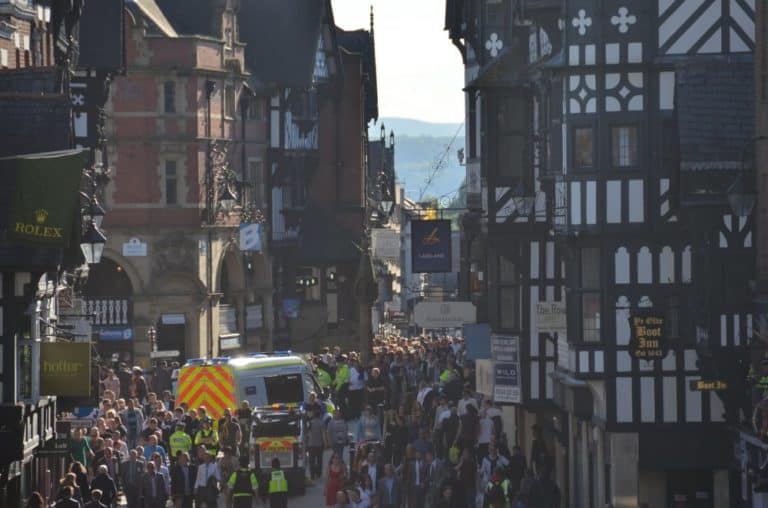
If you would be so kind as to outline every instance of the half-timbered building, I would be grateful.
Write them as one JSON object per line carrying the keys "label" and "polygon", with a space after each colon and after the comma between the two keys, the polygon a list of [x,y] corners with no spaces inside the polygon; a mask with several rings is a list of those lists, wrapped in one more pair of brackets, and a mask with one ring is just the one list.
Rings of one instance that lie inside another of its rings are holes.
{"label": "half-timbered building", "polygon": [[[533,441],[546,444],[547,463],[563,492],[564,506],[679,506],[737,506],[743,494],[728,485],[733,439],[726,427],[749,410],[722,391],[701,391],[695,380],[727,376],[738,386],[739,349],[753,334],[749,284],[754,272],[751,208],[733,206],[731,193],[748,174],[754,112],[752,53],[754,46],[754,2],[750,0],[447,0],[446,28],[465,61],[467,110],[467,176],[470,210],[462,225],[483,247],[476,271],[487,272],[481,297],[493,333],[520,336],[523,402],[514,408],[511,435],[531,456]],[[657,323],[658,350],[652,354],[638,346],[640,316]],[[554,326],[545,309],[565,309],[566,327]]]}

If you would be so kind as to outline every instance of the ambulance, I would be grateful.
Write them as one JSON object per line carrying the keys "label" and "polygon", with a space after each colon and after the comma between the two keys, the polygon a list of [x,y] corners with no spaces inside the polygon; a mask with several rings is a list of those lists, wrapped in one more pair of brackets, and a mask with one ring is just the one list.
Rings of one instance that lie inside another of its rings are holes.
{"label": "ambulance", "polygon": [[[303,404],[308,401],[310,392],[315,392],[322,404],[323,391],[319,385],[308,362],[300,356],[289,351],[268,354],[258,353],[239,357],[189,360],[179,371],[176,399],[176,408],[182,403],[194,409],[204,406],[208,414],[216,423],[223,414],[225,408],[235,411],[243,400],[247,400],[253,410],[252,429],[243,429],[243,436],[250,435],[252,457],[257,470],[269,472],[272,458],[279,458],[288,480],[290,492],[304,493],[305,461]],[[333,410],[333,404],[328,399],[323,403],[330,414]]]}

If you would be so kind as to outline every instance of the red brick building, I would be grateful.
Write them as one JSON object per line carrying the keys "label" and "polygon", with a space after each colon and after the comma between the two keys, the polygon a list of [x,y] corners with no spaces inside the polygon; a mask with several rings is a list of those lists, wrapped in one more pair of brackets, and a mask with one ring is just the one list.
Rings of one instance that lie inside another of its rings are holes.
{"label": "red brick building", "polygon": [[[100,338],[101,355],[113,355],[147,364],[151,345],[146,337],[149,326],[157,329],[157,350],[179,351],[181,359],[215,354],[236,346],[258,351],[261,338],[267,336],[270,322],[257,316],[271,316],[271,299],[261,297],[272,292],[265,252],[245,255],[239,251],[238,228],[244,207],[251,215],[262,199],[263,139],[267,132],[262,106],[245,85],[249,76],[244,67],[244,46],[237,37],[237,2],[230,0],[206,3],[207,12],[196,11],[194,15],[212,24],[205,33],[188,35],[173,26],[155,0],[138,0],[129,4],[126,26],[128,76],[113,81],[111,99],[107,105],[109,157],[115,173],[106,193],[107,217],[103,226],[109,231],[104,257],[110,261],[99,267],[102,283],[89,284],[89,304],[128,307],[112,321],[95,323],[94,334]],[[227,212],[223,195],[225,185],[238,198],[235,207]],[[251,327],[246,327],[246,305],[250,314]],[[212,145],[226,154],[213,154]],[[114,340],[122,329],[124,340]]]}

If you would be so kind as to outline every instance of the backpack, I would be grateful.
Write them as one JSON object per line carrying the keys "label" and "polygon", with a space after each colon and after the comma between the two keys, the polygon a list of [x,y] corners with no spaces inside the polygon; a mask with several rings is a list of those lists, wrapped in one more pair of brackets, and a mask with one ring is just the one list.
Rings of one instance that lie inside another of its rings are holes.
{"label": "backpack", "polygon": [[507,498],[507,493],[505,493],[501,483],[492,482],[487,491],[485,496],[486,501],[489,506],[499,505],[500,503],[501,506],[505,505]]}

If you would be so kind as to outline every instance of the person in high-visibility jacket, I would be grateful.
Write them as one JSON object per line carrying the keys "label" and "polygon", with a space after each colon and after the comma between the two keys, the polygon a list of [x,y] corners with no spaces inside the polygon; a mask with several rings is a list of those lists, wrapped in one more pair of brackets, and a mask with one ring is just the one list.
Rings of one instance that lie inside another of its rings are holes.
{"label": "person in high-visibility jacket", "polygon": [[350,380],[350,369],[347,363],[347,356],[343,353],[339,358],[338,364],[333,382],[334,388],[338,393],[342,389],[343,385],[348,384]]}
{"label": "person in high-visibility jacket", "polygon": [[169,443],[172,461],[175,461],[178,453],[190,453],[193,445],[191,437],[184,431],[186,425],[182,422],[176,423],[176,431],[169,437]]}
{"label": "person in high-visibility jacket", "polygon": [[218,452],[218,434],[216,430],[211,428],[211,421],[207,418],[202,421],[202,428],[197,433],[194,443],[197,446],[204,444],[207,452],[215,457]]}
{"label": "person in high-visibility jacket", "polygon": [[229,489],[232,502],[231,503],[232,508],[252,508],[253,498],[258,489],[258,481],[254,472],[249,469],[249,458],[246,454],[240,457],[240,468],[232,473],[227,482]]}
{"label": "person in high-visibility jacket", "polygon": [[318,382],[323,389],[329,387],[332,383],[332,379],[326,367],[323,363],[322,365],[318,365],[317,370],[317,376]]}
{"label": "person in high-visibility jacket", "polygon": [[268,489],[270,508],[287,508],[288,494],[288,483],[284,473],[280,467],[280,462],[278,458],[274,458],[272,461],[272,470],[270,474]]}

